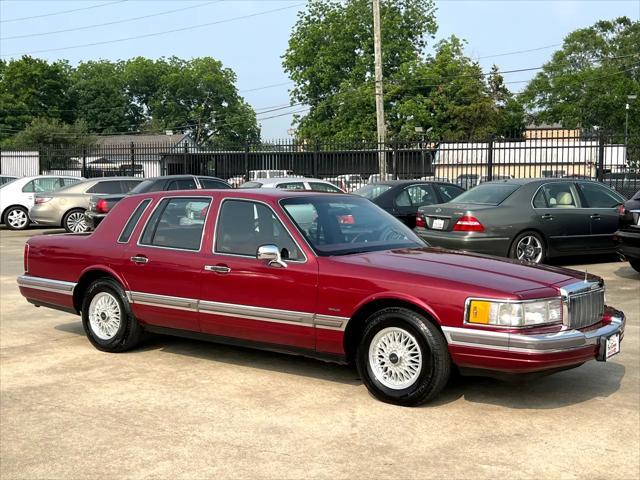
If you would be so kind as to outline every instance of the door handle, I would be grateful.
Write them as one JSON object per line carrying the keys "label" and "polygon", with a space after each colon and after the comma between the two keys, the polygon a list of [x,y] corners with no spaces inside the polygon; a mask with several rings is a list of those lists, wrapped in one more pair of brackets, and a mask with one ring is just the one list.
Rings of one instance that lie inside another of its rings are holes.
{"label": "door handle", "polygon": [[230,272],[231,270],[228,266],[222,265],[205,265],[204,268],[205,271],[216,272],[214,273],[226,274]]}
{"label": "door handle", "polygon": [[601,215],[599,214],[593,214],[589,217],[594,220],[599,220],[601,219]]}
{"label": "door handle", "polygon": [[553,220],[553,215],[551,214],[545,214],[540,217],[544,220]]}
{"label": "door handle", "polygon": [[138,264],[144,264],[148,263],[149,259],[146,257],[141,255],[137,255],[130,258],[131,261]]}

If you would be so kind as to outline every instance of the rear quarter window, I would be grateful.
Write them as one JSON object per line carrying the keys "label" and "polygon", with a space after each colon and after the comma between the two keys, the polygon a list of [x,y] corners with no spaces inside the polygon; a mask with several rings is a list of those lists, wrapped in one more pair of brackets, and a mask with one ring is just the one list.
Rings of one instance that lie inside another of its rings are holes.
{"label": "rear quarter window", "polygon": [[485,184],[482,184],[465,192],[458,196],[455,200],[456,203],[467,203],[493,205],[499,205],[513,193],[520,188],[520,185],[506,184],[494,184],[489,183]]}

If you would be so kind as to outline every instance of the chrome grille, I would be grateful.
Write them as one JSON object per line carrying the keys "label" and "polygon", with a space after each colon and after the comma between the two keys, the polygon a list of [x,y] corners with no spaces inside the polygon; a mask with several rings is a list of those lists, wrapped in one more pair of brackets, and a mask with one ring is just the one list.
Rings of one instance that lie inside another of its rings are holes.
{"label": "chrome grille", "polygon": [[568,316],[564,323],[571,328],[578,329],[590,326],[599,322],[604,312],[605,305],[604,294],[604,287],[598,283],[587,283],[581,282],[582,289],[569,292],[565,298],[567,304]]}

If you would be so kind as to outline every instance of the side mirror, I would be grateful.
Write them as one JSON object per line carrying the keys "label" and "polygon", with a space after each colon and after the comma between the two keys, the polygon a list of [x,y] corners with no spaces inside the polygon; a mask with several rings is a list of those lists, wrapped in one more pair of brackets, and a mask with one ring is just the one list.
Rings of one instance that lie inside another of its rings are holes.
{"label": "side mirror", "polygon": [[270,244],[259,246],[256,255],[256,259],[267,261],[269,266],[285,268],[287,267],[287,263],[282,260],[281,255],[279,248],[276,245]]}

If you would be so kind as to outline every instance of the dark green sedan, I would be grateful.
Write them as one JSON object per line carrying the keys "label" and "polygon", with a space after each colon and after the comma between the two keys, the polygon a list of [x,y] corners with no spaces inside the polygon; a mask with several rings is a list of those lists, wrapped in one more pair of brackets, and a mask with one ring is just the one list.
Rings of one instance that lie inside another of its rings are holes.
{"label": "dark green sedan", "polygon": [[513,179],[484,183],[464,193],[449,203],[420,207],[416,221],[416,233],[431,245],[508,257],[539,264],[552,256],[615,252],[616,246],[612,237],[618,226],[618,206],[626,200],[618,192],[591,180],[561,179]]}

